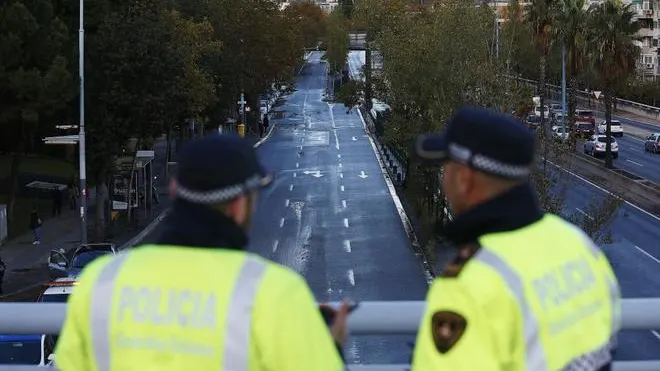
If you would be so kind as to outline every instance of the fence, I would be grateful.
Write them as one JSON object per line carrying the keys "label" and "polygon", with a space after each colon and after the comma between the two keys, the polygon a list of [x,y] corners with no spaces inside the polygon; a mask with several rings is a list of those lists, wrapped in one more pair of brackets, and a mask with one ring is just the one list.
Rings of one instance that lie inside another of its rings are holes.
{"label": "fence", "polygon": [[[630,113],[654,120],[660,120],[660,107],[656,107],[632,101],[617,98],[615,101],[615,106],[616,110]],[[578,90],[577,95],[578,102],[591,108],[591,107],[604,110],[603,99],[597,99],[591,94],[586,91]],[[561,96],[561,87],[553,84],[546,84],[546,92],[549,98],[556,101],[559,101]],[[514,79],[527,85],[533,88],[536,94],[538,91],[538,81],[512,76],[504,76],[505,78]]]}
{"label": "fence", "polygon": [[[425,302],[405,301],[395,301],[391,302],[361,302],[359,307],[350,315],[349,326],[353,335],[411,335],[415,334],[422,317],[425,306]],[[0,334],[58,334],[66,313],[66,304],[52,303],[0,303],[0,318],[12,320],[0,321]],[[643,298],[641,299],[624,299],[622,323],[624,329],[634,330],[660,328],[660,298]],[[614,371],[655,371],[660,370],[660,361],[626,361],[615,363]],[[407,369],[408,365],[356,365],[350,367],[351,371],[402,371]],[[29,371],[38,371],[40,367],[34,367],[13,368],[7,365],[0,365],[0,371],[20,370]],[[475,350],[476,357],[480,350]]]}

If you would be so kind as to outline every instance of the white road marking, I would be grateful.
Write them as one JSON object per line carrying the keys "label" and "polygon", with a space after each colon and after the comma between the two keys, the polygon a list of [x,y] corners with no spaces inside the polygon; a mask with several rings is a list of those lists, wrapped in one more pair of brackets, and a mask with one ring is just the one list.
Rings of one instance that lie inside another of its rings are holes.
{"label": "white road marking", "polygon": [[641,150],[631,147],[627,149],[637,152],[642,152]]}
{"label": "white road marking", "polygon": [[293,174],[294,179],[295,178],[297,177],[297,173],[295,171]]}
{"label": "white road marking", "polygon": [[592,220],[594,220],[594,218],[581,209],[576,207],[576,211]]}
{"label": "white road marking", "polygon": [[339,173],[339,177],[343,179],[344,178],[343,173]]}
{"label": "white road marking", "polygon": [[631,159],[626,159],[626,161],[638,166],[643,167],[643,165],[634,161],[630,160]]}
{"label": "white road marking", "polygon": [[[386,184],[407,235],[414,246],[420,246],[420,245],[412,227],[410,220],[406,214],[400,199],[397,194],[394,185],[387,172],[386,166],[383,160],[380,156],[375,143],[372,137],[368,135],[368,139],[374,154],[381,168],[381,173]],[[428,286],[434,281],[434,274],[424,266],[424,273]],[[367,134],[368,132],[366,122],[360,110],[358,109],[358,113],[364,129]]]}
{"label": "white road marking", "polygon": [[347,273],[348,279],[351,285],[354,286],[355,286],[355,282],[354,273],[352,269],[349,269]]}
{"label": "white road marking", "polygon": [[362,172],[357,176],[363,179],[367,178],[369,176],[367,175],[366,175],[364,171],[360,171]]}
{"label": "white road marking", "polygon": [[658,333],[658,332],[654,330],[650,330],[651,333],[659,340],[660,340],[660,333]]}
{"label": "white road marking", "polygon": [[339,154],[337,154],[337,158],[340,159],[341,159],[341,155]]}
{"label": "white road marking", "polygon": [[287,199],[285,201],[285,207],[289,207],[290,201],[291,200]]}
{"label": "white road marking", "polygon": [[337,130],[335,129],[333,129],[333,133],[335,138],[336,145],[335,143],[335,146],[338,151],[340,148],[338,139]]}
{"label": "white road marking", "polygon": [[346,200],[342,200],[342,207],[344,208],[348,207],[347,206]]}
{"label": "white road marking", "polygon": [[285,220],[286,219],[282,218],[280,220],[280,227],[283,227],[285,222]]}
{"label": "white road marking", "polygon": [[347,218],[344,218],[343,221],[344,227],[347,228],[349,227],[349,223]]}
{"label": "white road marking", "polygon": [[344,239],[343,244],[345,251],[350,253],[352,251],[351,244],[349,240],[345,240]]}
{"label": "white road marking", "polygon": [[338,164],[339,169],[340,168],[344,167],[343,166],[341,162]]}
{"label": "white road marking", "polygon": [[341,184],[340,189],[342,192],[346,190],[345,189],[343,185],[342,186]]}
{"label": "white road marking", "polygon": [[[621,198],[581,176],[560,166],[549,160],[547,160],[548,163],[561,170],[580,180],[589,185],[610,196],[616,197],[617,199],[621,199]],[[622,199],[625,204],[646,215],[660,222],[660,217],[657,216],[628,201]]]}
{"label": "white road marking", "polygon": [[643,249],[635,245],[634,247],[641,253],[645,255],[649,258],[653,260],[657,263],[660,264],[660,260]]}
{"label": "white road marking", "polygon": [[279,244],[279,240],[275,240],[273,243],[272,250],[273,253],[276,252]]}
{"label": "white road marking", "polygon": [[299,164],[297,161],[296,166],[296,168],[299,168]]}
{"label": "white road marking", "polygon": [[289,191],[292,191],[294,187],[294,186],[292,183],[289,187]]}

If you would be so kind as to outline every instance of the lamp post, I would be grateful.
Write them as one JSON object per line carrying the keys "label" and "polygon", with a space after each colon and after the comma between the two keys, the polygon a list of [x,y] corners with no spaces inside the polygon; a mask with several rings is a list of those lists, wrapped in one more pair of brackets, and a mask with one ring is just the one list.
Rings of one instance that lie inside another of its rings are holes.
{"label": "lamp post", "polygon": [[81,242],[83,244],[87,243],[87,226],[86,211],[87,205],[86,176],[85,123],[85,107],[84,64],[84,0],[79,0],[79,81],[80,85],[79,122],[79,164],[80,198],[80,204]]}
{"label": "lamp post", "polygon": [[[564,36],[562,41],[562,45],[561,49],[562,55],[562,111],[562,127],[563,135],[566,136],[568,135],[566,129],[566,117],[568,113],[567,110],[567,103],[566,80],[566,41]],[[566,12],[566,6],[564,0],[563,7],[563,11]]]}

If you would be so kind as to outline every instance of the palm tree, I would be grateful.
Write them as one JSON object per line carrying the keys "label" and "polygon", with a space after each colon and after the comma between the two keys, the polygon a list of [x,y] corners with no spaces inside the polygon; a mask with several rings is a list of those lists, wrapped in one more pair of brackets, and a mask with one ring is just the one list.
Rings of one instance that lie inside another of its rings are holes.
{"label": "palm tree", "polygon": [[580,75],[584,69],[584,63],[588,53],[587,46],[587,34],[588,18],[589,14],[585,8],[586,0],[563,0],[562,5],[562,10],[556,19],[557,25],[554,29],[554,34],[559,41],[563,42],[566,50],[567,62],[568,97],[567,117],[569,121],[570,128],[574,129],[575,115],[569,114],[575,112],[577,105],[576,97],[577,95],[577,82]]}
{"label": "palm tree", "polygon": [[606,0],[601,3],[592,5],[589,10],[590,15],[589,28],[589,43],[595,48],[592,55],[594,67],[602,84],[605,98],[606,140],[606,149],[605,166],[611,168],[612,164],[611,142],[611,125],[612,99],[617,88],[621,86],[634,72],[639,54],[639,47],[634,44],[635,36],[640,27],[634,20],[634,12],[631,8],[631,4],[625,5],[616,0]]}
{"label": "palm tree", "polygon": [[547,57],[552,45],[552,28],[558,14],[556,0],[533,0],[526,14],[525,21],[529,24],[532,29],[534,46],[539,56],[539,84],[540,110],[541,114],[540,118],[541,138],[543,145],[543,158],[547,159],[547,149],[546,141],[548,136],[547,133],[548,129],[545,124],[545,113],[544,108],[545,106]]}

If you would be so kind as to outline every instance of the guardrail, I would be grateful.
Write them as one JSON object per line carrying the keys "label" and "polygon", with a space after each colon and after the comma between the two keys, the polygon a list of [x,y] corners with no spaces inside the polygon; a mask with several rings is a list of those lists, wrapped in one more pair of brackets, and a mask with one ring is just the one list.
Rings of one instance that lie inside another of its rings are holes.
{"label": "guardrail", "polygon": [[[660,107],[652,106],[628,100],[617,98],[615,105],[617,110],[623,111],[656,120],[660,120]],[[596,99],[584,90],[578,90],[577,94],[580,101],[599,105],[602,110],[602,99]],[[561,95],[561,87],[553,84],[546,84],[546,89],[553,94],[554,100],[558,100]],[[538,87],[538,81],[514,76],[508,76],[504,75],[505,78],[514,79],[527,84],[535,89]]]}
{"label": "guardrail", "polygon": [[[415,334],[422,317],[426,302],[416,301],[401,301],[383,302],[374,301],[372,302],[361,302],[359,307],[352,313],[349,319],[349,327],[353,335],[411,335]],[[52,303],[0,303],[0,318],[12,320],[0,321],[0,334],[58,334],[65,316],[66,304]],[[622,307],[623,312],[622,321],[623,328],[627,330],[634,330],[660,328],[660,316],[655,315],[660,311],[660,298],[637,298],[623,300]],[[655,371],[660,370],[660,361],[624,361],[615,363],[614,371]],[[348,368],[352,371],[402,371],[408,369],[408,365],[355,365]],[[0,371],[37,371],[43,368],[35,366],[18,366],[0,365]]]}

